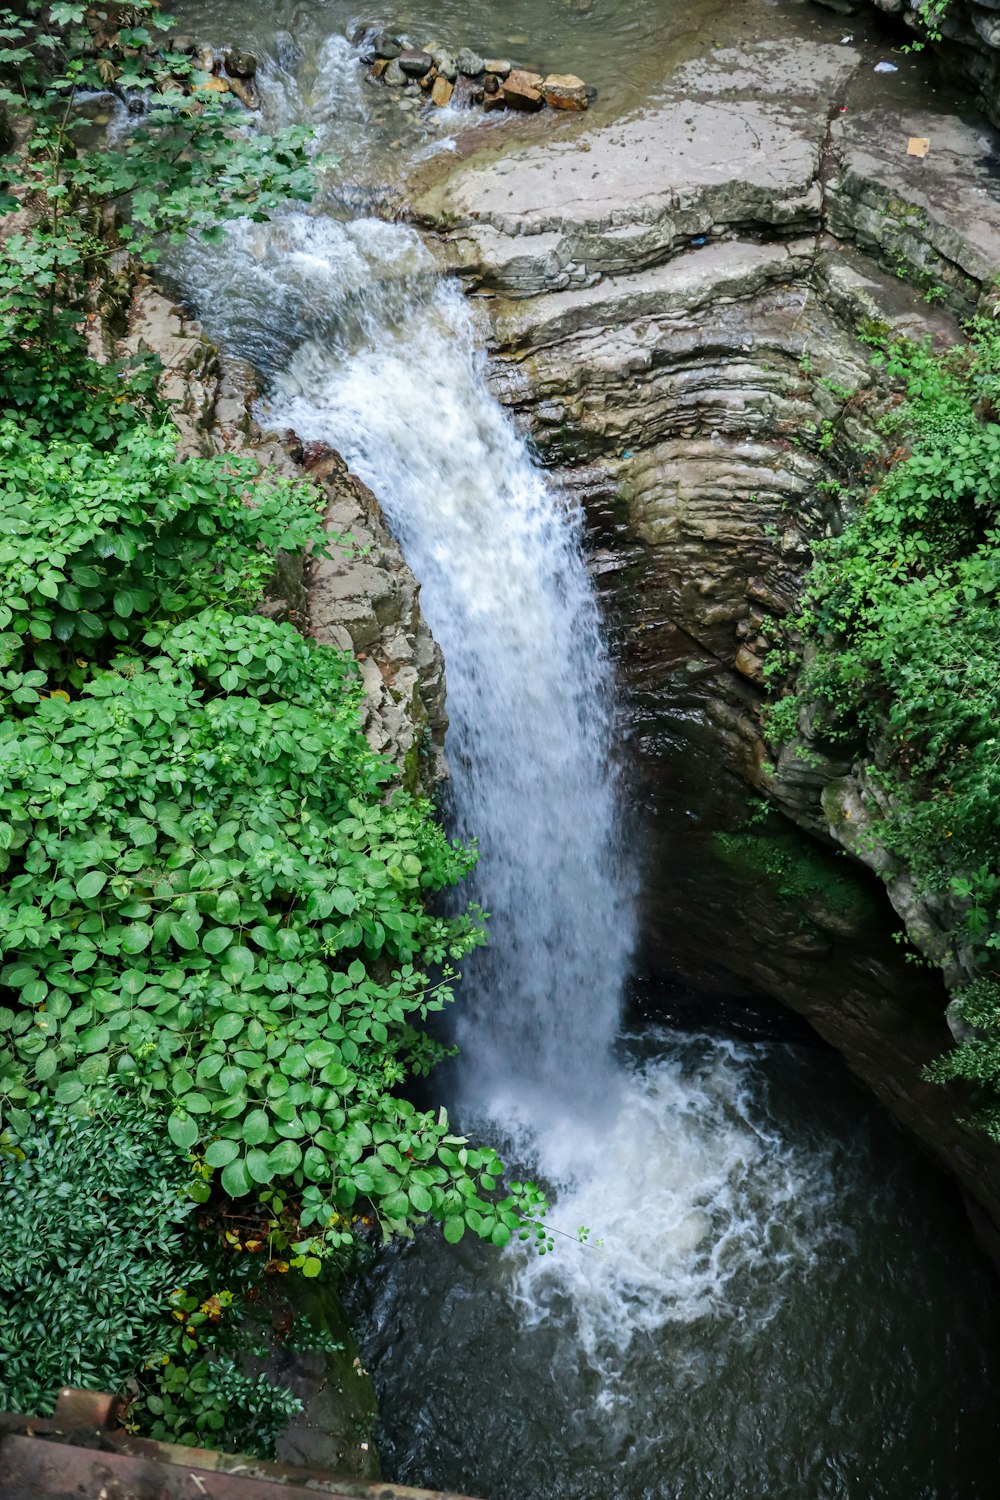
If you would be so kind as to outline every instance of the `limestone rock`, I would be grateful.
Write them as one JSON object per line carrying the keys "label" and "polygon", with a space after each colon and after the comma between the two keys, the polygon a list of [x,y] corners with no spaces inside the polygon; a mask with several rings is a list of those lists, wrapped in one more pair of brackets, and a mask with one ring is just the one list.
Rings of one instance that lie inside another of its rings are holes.
{"label": "limestone rock", "polygon": [[546,104],[552,108],[571,111],[585,111],[589,105],[584,81],[573,75],[550,74],[543,80],[542,93]]}
{"label": "limestone rock", "polygon": [[453,92],[453,84],[444,75],[439,73],[432,86],[431,93],[431,98],[434,105],[441,107],[447,106],[451,100]]}
{"label": "limestone rock", "polygon": [[431,45],[424,49],[430,54],[439,74],[449,82],[454,83],[458,72],[456,58],[446,49]]}
{"label": "limestone rock", "polygon": [[382,81],[387,85],[393,87],[403,87],[409,79],[397,59],[391,59],[382,75]]}
{"label": "limestone rock", "polygon": [[471,76],[480,75],[484,70],[484,59],[469,48],[463,48],[458,51],[455,57],[456,64],[459,72]]}
{"label": "limestone rock", "polygon": [[509,75],[512,69],[512,65],[509,60],[489,58],[483,60],[483,70],[487,73],[492,74],[503,80]]}
{"label": "limestone rock", "polygon": [[228,80],[230,92],[249,110],[256,111],[260,106],[260,98],[259,91],[254,78],[232,77]]}
{"label": "limestone rock", "polygon": [[543,81],[541,75],[513,69],[501,87],[506,106],[513,109],[529,112],[536,111],[543,107],[542,85]]}

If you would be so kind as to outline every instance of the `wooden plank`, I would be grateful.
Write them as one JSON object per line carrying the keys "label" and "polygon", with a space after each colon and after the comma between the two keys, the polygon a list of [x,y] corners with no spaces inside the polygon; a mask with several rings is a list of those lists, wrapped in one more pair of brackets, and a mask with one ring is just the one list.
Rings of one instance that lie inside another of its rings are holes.
{"label": "wooden plank", "polygon": [[[127,1446],[141,1451],[113,1451],[50,1441],[42,1437],[9,1434],[0,1438],[0,1500],[115,1500],[317,1500],[318,1494],[332,1500],[432,1500],[430,1492],[373,1481],[337,1480],[303,1470],[295,1471],[278,1466],[132,1439]],[[433,1500],[465,1500],[460,1495],[434,1496]],[[218,1467],[202,1468],[206,1460],[214,1460]],[[198,1463],[185,1461],[189,1453]]]}

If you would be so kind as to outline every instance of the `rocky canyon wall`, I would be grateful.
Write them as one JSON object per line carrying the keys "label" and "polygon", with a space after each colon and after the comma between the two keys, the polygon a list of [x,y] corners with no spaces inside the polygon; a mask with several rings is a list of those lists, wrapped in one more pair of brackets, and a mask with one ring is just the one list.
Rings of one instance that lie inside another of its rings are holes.
{"label": "rocky canyon wall", "polygon": [[[860,865],[878,874],[916,949],[937,964],[947,957],[947,914],[930,909],[869,833],[879,814],[862,766],[828,761],[805,745],[772,763],[759,724],[768,629],[795,608],[814,541],[842,525],[834,474],[880,442],[875,422],[892,396],[874,377],[865,333],[895,331],[948,344],[960,336],[960,318],[992,304],[1000,256],[1000,194],[993,176],[991,131],[936,107],[916,87],[873,100],[870,55],[861,46],[764,41],[677,68],[657,105],[631,120],[573,131],[496,155],[481,150],[420,186],[414,211],[439,240],[443,260],[479,295],[498,394],[530,432],[556,483],[588,512],[593,558],[623,683],[633,795],[647,859],[642,958],[648,968],[722,990],[747,985],[800,1010],[901,1120],[935,1149],[995,1225],[1000,1224],[1000,1152],[956,1121],[954,1100],[921,1080],[921,1066],[949,1043],[940,970],[906,964],[886,930],[884,889]],[[746,825],[748,787],[778,809],[761,831]],[[925,158],[907,154],[911,136],[933,142]]]}

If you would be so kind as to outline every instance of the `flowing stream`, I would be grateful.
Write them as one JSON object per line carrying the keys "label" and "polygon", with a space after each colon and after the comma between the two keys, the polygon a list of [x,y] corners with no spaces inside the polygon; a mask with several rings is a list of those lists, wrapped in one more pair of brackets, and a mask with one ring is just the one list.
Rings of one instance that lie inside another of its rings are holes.
{"label": "flowing stream", "polygon": [[[619,1035],[632,946],[633,869],[617,780],[613,674],[581,548],[582,518],[556,498],[485,382],[473,313],[411,229],[370,216],[399,150],[448,150],[456,123],[442,118],[387,122],[344,37],[353,16],[342,4],[237,8],[221,2],[183,6],[185,25],[210,41],[235,40],[260,54],[265,107],[274,119],[312,120],[342,164],[318,212],[290,211],[270,226],[235,225],[222,253],[185,252],[173,272],[213,335],[264,371],[269,421],[337,447],[378,496],[422,586],[422,606],[447,658],[451,825],[482,848],[471,894],[491,913],[491,946],[468,961],[456,1027],[462,1058],[448,1085],[461,1123],[552,1189],[555,1255],[496,1254],[467,1239],[454,1248],[432,1233],[382,1255],[355,1298],[361,1339],[383,1401],[385,1467],[391,1478],[486,1496],[568,1500],[596,1497],[972,1497],[989,1495],[997,1421],[988,1392],[998,1359],[991,1284],[967,1245],[956,1201],[823,1050],[667,1027]],[[485,7],[426,5],[427,27],[499,49],[539,8],[499,21]],[[606,26],[639,10],[614,0],[583,49],[602,56]],[[644,22],[662,32],[694,7],[662,4]],[[639,55],[643,38],[624,28],[622,45]]]}

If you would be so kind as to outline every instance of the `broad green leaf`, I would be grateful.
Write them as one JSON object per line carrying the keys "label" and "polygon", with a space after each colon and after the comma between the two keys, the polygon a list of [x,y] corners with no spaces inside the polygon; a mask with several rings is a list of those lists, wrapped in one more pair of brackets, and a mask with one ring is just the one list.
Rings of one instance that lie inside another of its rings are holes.
{"label": "broad green leaf", "polygon": [[253,1184],[245,1159],[239,1158],[228,1163],[223,1169],[221,1175],[221,1184],[224,1191],[231,1197],[236,1198],[244,1196],[251,1191]]}
{"label": "broad green leaf", "polygon": [[204,1159],[207,1165],[216,1168],[224,1167],[235,1160],[240,1153],[240,1146],[235,1140],[225,1139],[218,1139],[210,1143],[204,1152]]}
{"label": "broad green leaf", "polygon": [[168,1117],[167,1126],[168,1133],[176,1145],[183,1150],[190,1150],[198,1139],[199,1131],[196,1121],[190,1116],[175,1114]]}
{"label": "broad green leaf", "polygon": [[241,1033],[244,1024],[243,1017],[233,1012],[226,1012],[217,1019],[212,1029],[212,1033],[217,1039],[224,1040],[233,1039]]}
{"label": "broad green leaf", "polygon": [[243,1140],[250,1145],[258,1145],[266,1139],[270,1128],[270,1121],[267,1112],[261,1108],[255,1108],[248,1113],[244,1119],[242,1128]]}
{"label": "broad green leaf", "polygon": [[223,951],[231,942],[234,935],[231,929],[224,927],[216,927],[207,931],[202,940],[202,947],[208,954],[215,955]]}

